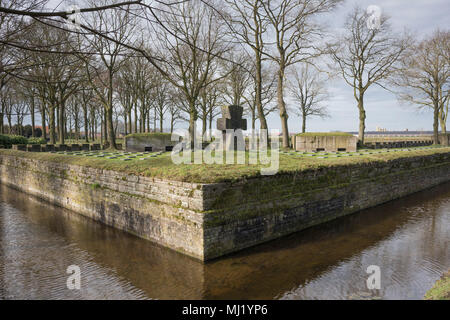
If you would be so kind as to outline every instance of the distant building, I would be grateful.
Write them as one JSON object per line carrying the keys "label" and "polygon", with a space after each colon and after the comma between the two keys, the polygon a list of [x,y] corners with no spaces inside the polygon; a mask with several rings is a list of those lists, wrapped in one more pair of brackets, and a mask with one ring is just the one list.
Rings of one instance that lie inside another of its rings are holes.
{"label": "distant building", "polygon": [[387,132],[387,129],[386,128],[382,128],[378,126],[376,126],[376,132]]}

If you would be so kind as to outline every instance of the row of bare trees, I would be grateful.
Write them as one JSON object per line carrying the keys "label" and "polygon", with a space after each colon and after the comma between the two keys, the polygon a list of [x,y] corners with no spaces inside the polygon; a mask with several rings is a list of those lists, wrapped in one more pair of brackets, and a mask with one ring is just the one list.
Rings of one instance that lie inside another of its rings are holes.
{"label": "row of bare trees", "polygon": [[[197,121],[201,120],[203,133],[210,129],[219,112],[218,106],[228,103],[243,105],[251,119],[251,126],[254,130],[258,120],[261,129],[267,129],[267,115],[277,110],[280,118],[284,148],[289,146],[288,118],[294,111],[303,118],[302,131],[306,131],[306,119],[313,116],[325,117],[329,114],[324,104],[329,98],[326,87],[331,75],[339,76],[352,88],[359,115],[359,139],[364,142],[366,114],[364,96],[374,84],[396,93],[399,99],[434,110],[434,127],[436,143],[440,123],[442,132],[446,130],[449,95],[449,31],[437,31],[424,41],[414,41],[410,36],[393,32],[387,16],[382,16],[376,28],[368,28],[366,12],[357,7],[349,14],[342,34],[331,34],[317,19],[337,8],[342,0],[227,0],[223,2],[197,0],[183,1],[157,1],[153,6],[144,1],[88,0],[83,2],[80,16],[75,25],[67,25],[72,17],[64,11],[46,11],[45,1],[35,0],[0,1],[0,53],[1,57],[0,74],[2,104],[0,125],[3,131],[3,119],[19,113],[30,115],[34,128],[35,114],[39,112],[43,129],[48,123],[50,141],[63,143],[71,129],[78,138],[84,130],[85,139],[94,139],[98,129],[106,143],[115,149],[117,133],[143,132],[163,129],[164,123],[169,122],[171,132],[179,121],[188,121],[192,140]],[[13,112],[9,105],[19,107],[19,100],[23,102],[23,112]],[[16,103],[6,103],[13,96]]]}

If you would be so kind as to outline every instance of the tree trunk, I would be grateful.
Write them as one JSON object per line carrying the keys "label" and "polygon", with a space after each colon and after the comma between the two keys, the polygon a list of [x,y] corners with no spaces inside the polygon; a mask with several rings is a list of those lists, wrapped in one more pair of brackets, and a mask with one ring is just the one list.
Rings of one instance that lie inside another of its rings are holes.
{"label": "tree trunk", "polygon": [[107,144],[108,144],[109,140],[108,133],[108,113],[106,109],[106,107],[103,114],[104,117],[103,122],[104,127],[103,130],[104,136],[104,143]]}
{"label": "tree trunk", "polygon": [[31,99],[30,109],[31,117],[32,135],[32,137],[34,137],[36,136],[35,131],[35,104],[34,95]]}
{"label": "tree trunk", "polygon": [[207,129],[207,115],[204,115],[203,113],[202,118],[202,137],[204,137]]}
{"label": "tree trunk", "polygon": [[0,134],[3,134],[4,132],[4,106],[3,102],[1,102],[0,117]]}
{"label": "tree trunk", "polygon": [[364,98],[363,94],[360,94],[359,97],[358,101],[359,119],[359,135],[358,135],[361,146],[365,145],[364,144],[365,130],[365,125],[366,113],[364,109]]}
{"label": "tree trunk", "polygon": [[134,110],[135,118],[134,120],[135,124],[134,133],[138,133],[138,120],[137,111],[137,107],[135,104]]}
{"label": "tree trunk", "polygon": [[132,131],[132,109],[130,106],[130,109],[128,111],[129,127],[128,131],[131,135]]}
{"label": "tree trunk", "polygon": [[127,134],[127,112],[125,109],[124,114],[124,133],[126,137]]}
{"label": "tree trunk", "polygon": [[[154,121],[153,125],[154,131],[156,134],[156,117],[157,119],[156,114],[157,116],[156,107],[154,110],[154,116],[153,123]],[[150,119],[150,110],[148,113],[149,121]],[[150,121],[148,127],[150,133]]]}
{"label": "tree trunk", "polygon": [[439,119],[442,133],[446,133],[446,124],[447,120],[448,110],[444,110],[444,106],[443,105],[440,109],[439,115]]}
{"label": "tree trunk", "polygon": [[195,107],[195,101],[191,100],[190,102],[189,100],[189,111],[190,109],[189,116],[189,134],[190,138],[191,148],[193,151],[195,140],[195,128],[196,130],[195,126],[197,118],[197,113]]}
{"label": "tree trunk", "polygon": [[104,137],[104,122],[103,111],[101,114],[100,120],[101,118],[101,123],[99,124],[101,124],[100,128],[101,130],[100,134],[101,134],[100,138],[101,145],[103,145]]}
{"label": "tree trunk", "polygon": [[56,144],[56,141],[59,141],[60,129],[60,125],[59,120],[60,122],[60,118],[59,114],[60,110],[58,107],[55,107],[56,113],[55,123],[56,137],[57,135],[55,142]]}
{"label": "tree trunk", "polygon": [[257,64],[256,71],[256,86],[255,90],[256,100],[256,107],[258,112],[258,116],[260,121],[260,128],[263,129],[267,129],[267,122],[265,117],[263,108],[262,103],[262,78],[261,65],[261,61],[257,61],[256,66]]}
{"label": "tree trunk", "polygon": [[108,136],[109,148],[113,149],[117,149],[116,143],[115,140],[114,128],[113,121],[113,111],[112,106],[106,110],[105,110],[107,125],[106,123],[107,130],[107,134],[104,136]]}
{"label": "tree trunk", "polygon": [[11,134],[12,132],[12,123],[11,114],[8,115],[7,113],[8,128],[8,133]]}
{"label": "tree trunk", "polygon": [[78,106],[77,107],[74,120],[75,132],[76,140],[80,140],[80,127],[79,125]]}
{"label": "tree trunk", "polygon": [[160,131],[162,134],[163,130],[163,116],[161,113],[159,116],[160,120],[159,118],[160,126]]}
{"label": "tree trunk", "polygon": [[50,130],[50,144],[55,144],[56,142],[56,137],[55,118],[55,108],[54,106],[50,106],[49,122]]}
{"label": "tree trunk", "polygon": [[213,118],[213,114],[212,110],[213,111],[212,109],[210,113],[209,116],[209,128],[208,141],[212,141],[212,126]]}
{"label": "tree trunk", "polygon": [[434,108],[433,127],[433,143],[435,144],[439,144],[439,107],[437,103],[434,104]]}
{"label": "tree trunk", "polygon": [[306,116],[307,118],[306,112],[302,112],[302,133],[305,133],[306,131]]}
{"label": "tree trunk", "polygon": [[251,118],[252,132],[256,131],[255,130],[256,120],[256,116],[255,109],[254,107],[251,111]]}
{"label": "tree trunk", "polygon": [[64,104],[62,103],[60,103],[59,111],[58,115],[59,119],[58,120],[59,130],[59,134],[58,141],[59,139],[59,144],[64,144],[65,140],[65,124],[64,113],[65,115],[64,108]]}
{"label": "tree trunk", "polygon": [[278,106],[280,117],[282,130],[283,144],[283,148],[289,148],[289,141],[288,120],[288,116],[284,99],[284,66],[280,65],[280,68],[278,74],[277,94],[278,100]]}
{"label": "tree trunk", "polygon": [[83,109],[84,122],[85,138],[85,142],[88,143],[89,143],[89,134],[88,117],[88,113],[87,106],[84,106]]}
{"label": "tree trunk", "polygon": [[46,124],[46,119],[45,106],[43,102],[42,104],[41,111],[41,115],[42,133],[42,137],[45,139],[47,139]]}

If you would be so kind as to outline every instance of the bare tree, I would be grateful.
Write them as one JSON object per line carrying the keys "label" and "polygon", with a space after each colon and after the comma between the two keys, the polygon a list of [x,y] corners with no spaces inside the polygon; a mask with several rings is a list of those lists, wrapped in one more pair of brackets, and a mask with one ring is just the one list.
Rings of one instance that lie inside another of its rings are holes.
{"label": "bare tree", "polygon": [[450,31],[444,31],[436,30],[430,37],[416,44],[402,60],[402,67],[395,82],[399,89],[398,97],[403,101],[433,110],[433,120],[434,144],[439,142],[438,135],[439,123],[440,121],[442,132],[446,133],[446,122],[448,114],[448,106],[450,98]]}
{"label": "bare tree", "polygon": [[[276,96],[277,91],[276,84],[276,78],[272,76],[274,72],[274,67],[268,64],[264,64],[262,71],[260,95],[260,100],[262,111],[264,118],[265,118],[271,113],[277,110],[277,105],[273,103]],[[243,98],[246,104],[246,111],[250,113],[251,119],[251,124],[252,130],[255,130],[255,123],[257,119],[258,109],[258,96],[256,87],[259,86],[256,75],[255,68],[255,64],[250,72],[250,84],[249,88],[245,92]]]}
{"label": "bare tree", "polygon": [[302,120],[302,133],[306,133],[306,122],[308,117],[317,116],[323,118],[328,116],[328,112],[325,106],[322,105],[323,101],[329,97],[325,86],[326,84],[326,79],[322,77],[318,71],[308,64],[304,64],[299,70],[295,70],[293,78],[290,83],[289,88],[292,97],[298,104],[298,113]]}
{"label": "bare tree", "polygon": [[202,136],[204,136],[207,131],[208,127],[208,118],[209,120],[209,129],[211,129],[213,117],[218,114],[216,112],[218,108],[222,101],[221,97],[223,90],[221,87],[223,85],[223,81],[218,83],[215,83],[209,87],[204,88],[201,92],[199,102],[200,110],[199,114],[202,121]]}
{"label": "bare tree", "polygon": [[231,61],[222,61],[223,69],[228,71],[228,76],[223,80],[221,87],[222,91],[221,93],[224,97],[226,103],[233,105],[240,105],[244,102],[243,99],[245,93],[252,86],[251,71],[254,64],[248,59],[248,55],[244,52],[232,52],[229,58]]}
{"label": "bare tree", "polygon": [[178,89],[172,87],[169,91],[169,103],[168,110],[170,118],[170,132],[172,135],[174,128],[174,127],[180,120],[184,121],[188,121],[183,114],[183,109],[186,109],[184,105],[185,105],[184,100],[184,95],[180,93]]}
{"label": "bare tree", "polygon": [[392,32],[388,21],[388,17],[383,14],[380,18],[380,24],[374,28],[369,28],[367,24],[368,15],[359,7],[355,7],[347,18],[345,25],[345,33],[333,44],[329,47],[332,59],[335,63],[342,77],[345,81],[353,90],[354,97],[356,100],[359,113],[359,140],[364,145],[364,138],[366,114],[364,103],[364,96],[371,85],[375,84],[384,88],[383,82],[392,75],[396,64],[405,52],[408,46],[408,39],[398,37]]}
{"label": "bare tree", "polygon": [[[85,54],[78,55],[85,61],[87,78],[98,99],[104,108],[105,139],[109,144],[109,148],[116,149],[114,124],[113,117],[114,93],[114,84],[120,65],[124,60],[120,58],[130,50],[121,44],[132,42],[135,25],[135,21],[128,7],[123,10],[117,8],[108,10],[95,10],[89,22],[90,29],[97,30],[102,33],[113,39],[112,41],[96,34],[86,35],[86,38],[91,48],[98,53],[98,59],[88,58]],[[105,7],[109,4],[106,0],[102,0]],[[93,2],[90,7],[95,7]]]}
{"label": "bare tree", "polygon": [[20,75],[15,76],[28,81],[30,86],[35,86],[37,95],[39,96],[41,105],[41,113],[43,121],[43,128],[45,128],[45,116],[42,108],[48,107],[47,113],[49,114],[50,138],[51,143],[56,143],[56,129],[58,129],[58,137],[60,143],[64,143],[65,123],[65,105],[68,98],[77,90],[80,78],[80,63],[76,56],[63,53],[70,50],[72,38],[70,34],[62,30],[37,23],[33,23],[33,27],[34,32],[25,36],[23,41],[29,46],[52,46],[54,52],[22,50],[23,70]]}
{"label": "bare tree", "polygon": [[228,47],[224,38],[223,26],[218,19],[216,12],[210,7],[197,0],[192,1],[177,3],[169,7],[168,12],[161,15],[165,26],[156,30],[157,55],[165,58],[166,62],[161,64],[162,74],[169,82],[183,94],[187,104],[181,104],[182,110],[189,115],[189,126],[190,138],[193,144],[195,137],[195,124],[198,118],[198,100],[203,89],[224,78],[225,74],[220,74],[218,56],[228,51]]}
{"label": "bare tree", "polygon": [[164,117],[169,108],[170,98],[170,83],[163,78],[158,74],[156,75],[160,76],[155,78],[158,84],[154,87],[152,96],[153,104],[156,114],[159,120],[159,126],[160,132],[163,132],[164,121]]}
{"label": "bare tree", "polygon": [[267,19],[269,22],[270,30],[273,34],[274,40],[272,46],[268,46],[263,53],[276,63],[278,67],[277,78],[277,94],[279,114],[280,115],[283,141],[283,147],[289,148],[288,114],[284,98],[284,94],[286,71],[288,67],[297,63],[306,61],[321,54],[321,50],[317,50],[312,43],[315,41],[320,33],[320,28],[312,19],[318,14],[330,11],[343,0],[268,0],[262,2]]}
{"label": "bare tree", "polygon": [[261,129],[267,129],[267,122],[263,106],[262,97],[263,75],[262,71],[264,43],[263,38],[267,30],[267,23],[264,19],[263,0],[224,0],[229,5],[230,11],[228,17],[230,30],[232,35],[247,45],[249,49],[253,52],[253,56],[255,63],[254,85],[255,83],[254,106],[258,115]]}

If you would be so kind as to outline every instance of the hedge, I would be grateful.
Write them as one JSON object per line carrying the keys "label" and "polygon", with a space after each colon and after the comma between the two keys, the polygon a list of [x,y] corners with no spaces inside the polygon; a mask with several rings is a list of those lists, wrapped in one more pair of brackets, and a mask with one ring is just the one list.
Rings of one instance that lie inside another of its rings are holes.
{"label": "hedge", "polygon": [[0,145],[2,145],[6,147],[7,148],[11,148],[13,144],[26,144],[28,143],[28,139],[22,136],[18,135],[0,135]]}
{"label": "hedge", "polygon": [[31,137],[27,139],[26,137],[18,135],[0,134],[0,145],[2,145],[6,148],[10,148],[15,144],[45,144],[48,142],[43,138],[41,138]]}

